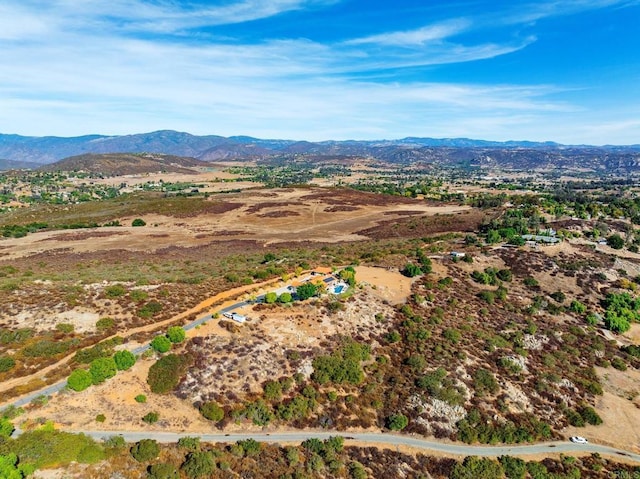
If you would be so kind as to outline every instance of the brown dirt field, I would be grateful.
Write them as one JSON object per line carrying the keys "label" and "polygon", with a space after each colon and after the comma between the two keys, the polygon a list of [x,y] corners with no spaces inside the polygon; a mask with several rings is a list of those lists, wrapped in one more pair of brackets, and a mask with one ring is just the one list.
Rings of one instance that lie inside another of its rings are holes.
{"label": "brown dirt field", "polygon": [[[38,232],[23,238],[8,238],[0,242],[0,260],[10,261],[22,257],[46,253],[50,255],[61,248],[74,253],[120,250],[143,251],[155,251],[176,246],[187,247],[201,246],[228,239],[229,232],[233,232],[234,240],[254,241],[264,245],[297,241],[308,241],[331,243],[388,237],[424,235],[447,230],[454,226],[466,230],[476,225],[481,216],[464,206],[432,206],[420,200],[339,189],[330,190],[315,188],[256,190],[218,197],[205,212],[196,216],[180,218],[167,214],[144,215],[147,227],[105,227],[98,230]],[[413,231],[411,222],[399,230],[391,225],[403,216],[399,223],[417,221],[422,225]],[[130,224],[134,217],[116,218],[124,225]],[[420,216],[405,218],[407,214]]]}

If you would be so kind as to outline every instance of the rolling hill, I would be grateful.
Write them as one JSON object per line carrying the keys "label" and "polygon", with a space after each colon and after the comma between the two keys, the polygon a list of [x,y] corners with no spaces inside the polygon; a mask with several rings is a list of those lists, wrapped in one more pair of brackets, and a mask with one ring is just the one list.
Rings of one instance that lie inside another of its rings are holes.
{"label": "rolling hill", "polygon": [[195,174],[194,168],[209,165],[205,162],[192,158],[169,155],[142,153],[110,153],[108,154],[86,154],[70,157],[63,160],[40,167],[40,171],[83,171],[111,176],[131,175],[157,172],[161,171],[178,173]]}

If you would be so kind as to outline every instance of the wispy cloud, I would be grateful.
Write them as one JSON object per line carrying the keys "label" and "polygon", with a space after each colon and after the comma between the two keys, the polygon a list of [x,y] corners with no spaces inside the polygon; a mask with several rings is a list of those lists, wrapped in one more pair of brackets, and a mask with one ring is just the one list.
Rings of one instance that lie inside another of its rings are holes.
{"label": "wispy cloud", "polygon": [[[166,128],[187,130],[196,133],[246,134],[314,139],[396,137],[415,135],[503,138],[558,139],[557,132],[589,114],[567,101],[558,100],[566,89],[552,85],[486,84],[465,79],[435,81],[428,75],[436,66],[490,59],[525,50],[536,41],[536,29],[522,28],[524,24],[571,11],[626,5],[630,2],[607,0],[551,1],[507,8],[499,12],[430,22],[428,18],[417,28],[385,30],[385,24],[368,25],[352,38],[275,34],[263,36],[246,27],[234,40],[233,29],[227,28],[224,42],[213,37],[214,27],[270,18],[332,4],[337,0],[235,0],[216,6],[174,1],[103,0],[50,0],[4,0],[0,8],[0,132],[20,132],[33,134],[102,133],[120,134]],[[611,121],[609,131],[621,138],[624,131],[637,131],[637,125],[621,118],[617,128]],[[417,67],[426,72],[417,78],[403,72]],[[493,21],[504,28],[498,33],[488,36]],[[199,27],[208,27],[207,34],[197,37]]]}
{"label": "wispy cloud", "polygon": [[462,19],[456,19],[445,22],[432,25],[428,25],[418,29],[402,31],[389,32],[350,40],[345,42],[346,45],[353,45],[372,44],[396,46],[410,46],[408,47],[421,46],[433,42],[438,42],[466,30],[471,24],[470,20]]}

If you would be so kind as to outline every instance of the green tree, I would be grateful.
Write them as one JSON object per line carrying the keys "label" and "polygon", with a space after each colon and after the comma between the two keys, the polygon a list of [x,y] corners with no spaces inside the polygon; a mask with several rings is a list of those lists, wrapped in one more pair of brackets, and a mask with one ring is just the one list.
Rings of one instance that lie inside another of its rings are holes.
{"label": "green tree", "polygon": [[138,442],[131,448],[130,452],[133,458],[140,462],[146,462],[154,459],[158,457],[160,452],[160,448],[156,440],[150,439],[143,439]]}
{"label": "green tree", "polygon": [[527,472],[526,462],[522,459],[510,456],[500,456],[498,459],[504,470],[505,475],[507,479],[525,479]]}
{"label": "green tree", "polygon": [[268,292],[267,294],[266,292],[264,299],[265,303],[270,304],[272,304],[276,302],[278,298],[278,297],[277,293],[273,292]]}
{"label": "green tree", "polygon": [[146,223],[143,219],[139,218],[137,218],[132,221],[132,226],[135,227],[141,227],[146,225]]}
{"label": "green tree", "polygon": [[92,385],[92,376],[90,372],[83,369],[75,369],[70,375],[67,380],[67,386],[71,389],[78,392],[82,391],[86,389]]}
{"label": "green tree", "polygon": [[296,295],[299,300],[305,300],[314,296],[317,294],[317,286],[309,282],[308,282],[301,285],[296,288]]}
{"label": "green tree", "polygon": [[152,340],[150,344],[153,349],[159,353],[164,353],[168,352],[171,348],[172,343],[166,336],[162,335],[158,335]]}
{"label": "green tree", "polygon": [[115,353],[113,358],[115,362],[117,369],[121,371],[127,370],[131,368],[136,362],[136,356],[128,350],[122,350]]}
{"label": "green tree", "polygon": [[291,294],[287,292],[283,292],[278,298],[278,302],[283,303],[290,303],[294,300],[293,299]]}
{"label": "green tree", "polygon": [[224,411],[216,402],[211,401],[205,402],[200,406],[199,410],[203,417],[214,422],[220,422],[224,417]]}
{"label": "green tree", "polygon": [[617,233],[607,237],[607,245],[614,249],[622,249],[624,246],[625,242],[623,238],[618,234]]}
{"label": "green tree", "polygon": [[185,340],[186,336],[185,330],[179,326],[174,326],[169,328],[167,332],[167,336],[171,343],[180,343]]}
{"label": "green tree", "polygon": [[407,263],[401,271],[401,274],[408,277],[414,277],[419,275],[423,273],[420,267],[412,263]]}
{"label": "green tree", "polygon": [[387,426],[390,430],[399,431],[403,429],[408,425],[409,421],[405,415],[401,414],[393,414],[388,417],[386,422]]}
{"label": "green tree", "polygon": [[100,384],[117,374],[118,369],[114,358],[110,357],[103,358],[98,358],[92,361],[90,365],[89,371],[91,375],[93,384]]}

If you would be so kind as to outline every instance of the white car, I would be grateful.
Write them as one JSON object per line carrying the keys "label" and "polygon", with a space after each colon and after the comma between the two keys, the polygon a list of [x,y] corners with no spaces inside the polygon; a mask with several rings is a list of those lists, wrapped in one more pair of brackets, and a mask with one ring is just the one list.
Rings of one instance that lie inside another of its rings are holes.
{"label": "white car", "polygon": [[570,436],[570,441],[577,444],[587,444],[588,442],[589,441],[585,438],[580,436],[572,436],[571,438]]}

